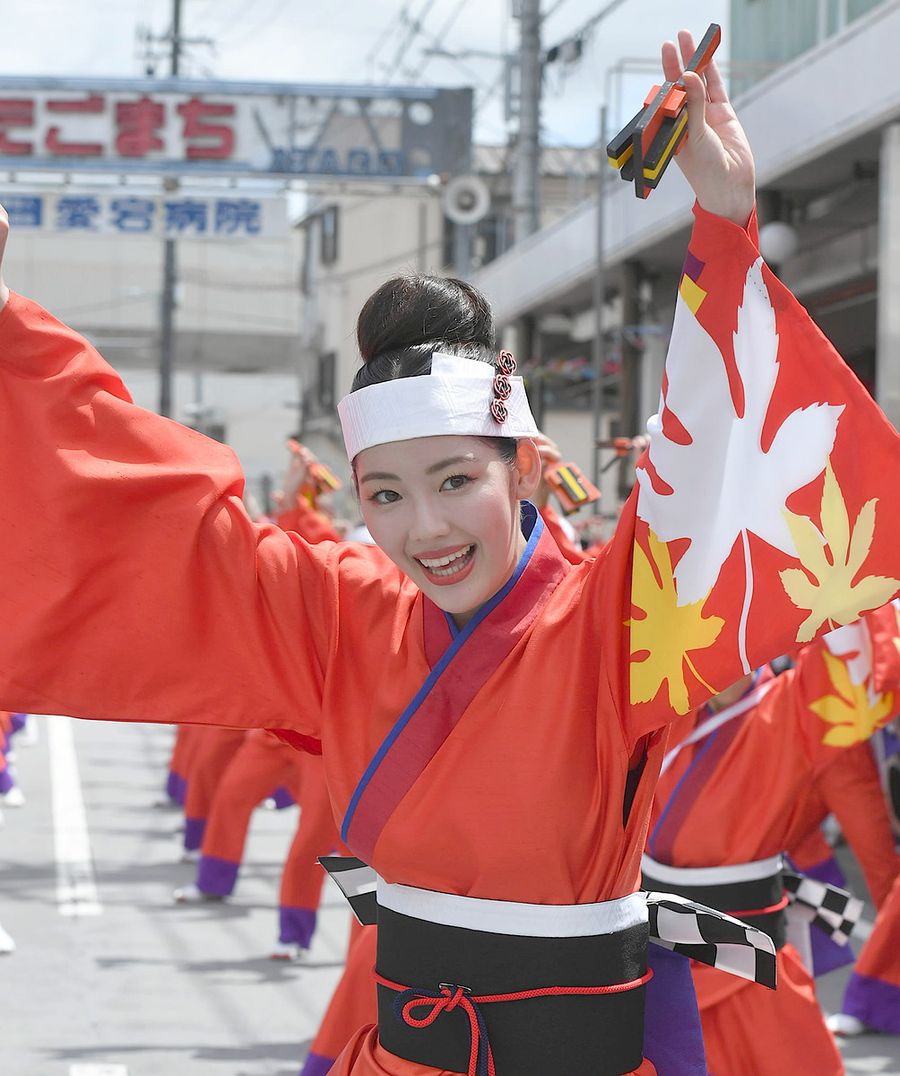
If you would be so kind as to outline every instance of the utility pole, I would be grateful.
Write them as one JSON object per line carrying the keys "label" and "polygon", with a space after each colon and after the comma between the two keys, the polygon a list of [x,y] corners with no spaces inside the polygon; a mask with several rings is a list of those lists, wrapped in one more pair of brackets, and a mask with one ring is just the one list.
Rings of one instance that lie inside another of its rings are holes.
{"label": "utility pole", "polygon": [[514,240],[518,242],[537,231],[539,224],[540,117],[542,85],[541,28],[540,0],[518,0],[517,13],[520,24],[520,109],[513,189]]}
{"label": "utility pole", "polygon": [[[595,318],[595,329],[593,349],[593,363],[594,377],[592,402],[593,436],[594,443],[593,454],[592,479],[595,486],[600,487],[601,479],[600,453],[599,442],[603,435],[604,387],[604,346],[603,331],[605,295],[605,241],[604,222],[606,202],[606,112],[606,106],[602,104],[599,113],[597,200],[596,257],[593,284],[593,302]],[[600,514],[600,502],[596,501],[593,506],[594,515]]]}
{"label": "utility pole", "polygon": [[[174,330],[175,294],[177,275],[177,254],[175,240],[167,238],[164,242],[164,261],[161,303],[161,332],[159,376],[159,413],[166,417],[171,417],[174,358]],[[179,75],[182,44],[181,26],[182,0],[173,0],[171,36],[170,73],[173,78]]]}

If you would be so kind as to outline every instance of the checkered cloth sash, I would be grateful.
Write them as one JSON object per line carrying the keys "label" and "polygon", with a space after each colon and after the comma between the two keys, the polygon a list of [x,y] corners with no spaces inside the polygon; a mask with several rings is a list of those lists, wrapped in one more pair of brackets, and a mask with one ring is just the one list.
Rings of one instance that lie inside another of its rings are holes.
{"label": "checkered cloth sash", "polygon": [[319,862],[347,900],[355,916],[362,925],[374,925],[377,920],[377,900],[376,896],[377,874],[372,868],[356,857],[330,856],[319,858]]}
{"label": "checkered cloth sash", "polygon": [[862,901],[845,890],[792,871],[783,870],[784,886],[789,898],[791,914],[799,916],[821,930],[837,944],[847,945],[854,930],[861,918],[864,906]]}
{"label": "checkered cloth sash", "polygon": [[[775,945],[767,934],[724,913],[672,893],[646,893],[651,941],[697,961],[775,989]],[[354,913],[364,926],[377,922],[376,872],[356,857],[330,856],[319,860],[349,902]]]}
{"label": "checkered cloth sash", "polygon": [[647,892],[651,941],[696,961],[773,989],[776,985],[776,955],[775,944],[769,935],[725,913],[671,893]]}

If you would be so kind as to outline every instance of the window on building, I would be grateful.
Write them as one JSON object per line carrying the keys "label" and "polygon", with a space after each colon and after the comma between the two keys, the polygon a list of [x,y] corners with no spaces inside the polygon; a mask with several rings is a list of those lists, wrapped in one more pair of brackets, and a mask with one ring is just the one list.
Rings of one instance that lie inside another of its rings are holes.
{"label": "window on building", "polygon": [[338,260],[339,252],[339,208],[336,204],[325,208],[322,212],[320,218],[320,236],[321,240],[320,257],[322,265],[332,265]]}
{"label": "window on building", "polygon": [[883,0],[847,0],[847,15],[849,22],[867,13],[880,4]]}
{"label": "window on building", "polygon": [[335,410],[336,404],[336,354],[333,350],[319,355],[318,362],[316,393],[316,402],[321,413],[329,413]]}

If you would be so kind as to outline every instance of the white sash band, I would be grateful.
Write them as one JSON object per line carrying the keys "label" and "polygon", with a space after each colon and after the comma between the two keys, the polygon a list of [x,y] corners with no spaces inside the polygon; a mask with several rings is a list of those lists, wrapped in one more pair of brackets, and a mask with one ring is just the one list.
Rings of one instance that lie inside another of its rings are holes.
{"label": "white sash band", "polygon": [[646,875],[656,883],[679,886],[711,886],[732,884],[760,880],[771,877],[782,869],[783,861],[781,853],[763,860],[734,865],[702,868],[681,868],[659,863],[645,853],[642,857],[642,868]]}
{"label": "white sash band", "polygon": [[646,894],[638,892],[615,900],[593,904],[561,905],[532,904],[468,897],[388,883],[379,877],[377,884],[378,905],[404,915],[448,926],[484,931],[496,934],[532,937],[588,937],[617,933],[648,920]]}

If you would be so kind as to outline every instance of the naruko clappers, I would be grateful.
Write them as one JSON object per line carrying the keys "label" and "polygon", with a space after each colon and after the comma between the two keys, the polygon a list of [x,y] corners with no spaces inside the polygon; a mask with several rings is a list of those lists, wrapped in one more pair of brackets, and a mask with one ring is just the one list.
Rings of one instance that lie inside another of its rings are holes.
{"label": "naruko clappers", "polygon": [[[687,134],[688,117],[683,82],[679,79],[652,88],[645,101],[644,106],[620,132],[607,145],[608,162],[619,171],[622,179],[634,183],[636,197],[645,199],[656,187]],[[721,41],[721,26],[713,23],[709,27],[695,52],[686,66],[686,70],[702,74]]]}

